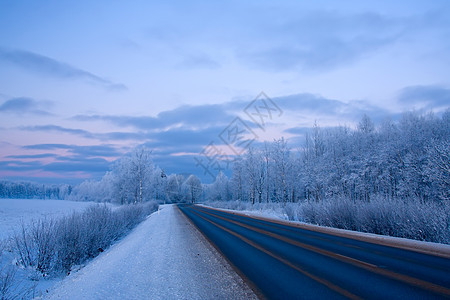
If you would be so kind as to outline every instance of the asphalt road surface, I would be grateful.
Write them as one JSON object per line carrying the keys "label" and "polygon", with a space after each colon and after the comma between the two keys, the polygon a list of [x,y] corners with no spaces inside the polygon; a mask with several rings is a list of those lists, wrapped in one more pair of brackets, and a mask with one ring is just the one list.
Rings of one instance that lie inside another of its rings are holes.
{"label": "asphalt road surface", "polygon": [[259,219],[194,205],[179,205],[180,209],[227,259],[261,298],[274,299],[337,299],[341,298],[362,299],[435,299],[450,298],[450,261],[448,257],[431,255],[384,245],[308,230],[287,224]]}

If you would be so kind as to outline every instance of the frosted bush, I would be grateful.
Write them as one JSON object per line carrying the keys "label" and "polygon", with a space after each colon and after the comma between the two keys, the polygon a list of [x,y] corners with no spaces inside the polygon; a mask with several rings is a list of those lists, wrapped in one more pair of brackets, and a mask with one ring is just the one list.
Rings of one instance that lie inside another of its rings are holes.
{"label": "frosted bush", "polygon": [[32,267],[45,276],[59,272],[69,273],[73,266],[81,264],[99,254],[142,221],[152,212],[157,210],[158,206],[156,202],[151,202],[139,205],[127,205],[113,210],[109,207],[102,205],[92,206],[81,213],[75,213],[57,220],[49,219],[44,219],[33,222],[31,226],[27,228],[23,225],[20,232],[16,233],[14,240],[19,263],[25,267]]}

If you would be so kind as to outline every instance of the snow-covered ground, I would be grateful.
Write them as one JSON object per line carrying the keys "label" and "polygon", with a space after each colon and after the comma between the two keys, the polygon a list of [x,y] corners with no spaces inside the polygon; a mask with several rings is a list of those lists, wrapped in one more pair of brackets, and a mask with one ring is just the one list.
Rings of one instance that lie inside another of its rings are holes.
{"label": "snow-covered ground", "polygon": [[271,219],[282,220],[288,221],[289,220],[288,216],[284,213],[282,205],[260,205],[254,209],[250,204],[246,206],[245,205],[246,209],[233,209],[227,208],[227,201],[222,206],[220,202],[207,203],[205,204],[197,204],[198,206],[202,206],[208,208],[213,208],[221,210],[228,212],[234,212],[242,214],[247,216],[262,217]]}
{"label": "snow-covered ground", "polygon": [[161,206],[161,210],[153,214],[121,241],[100,255],[85,267],[77,272],[70,275],[52,289],[46,298],[51,299],[257,299],[252,291],[234,271],[221,255],[216,251],[176,207],[172,205]]}
{"label": "snow-covered ground", "polygon": [[53,217],[57,217],[77,211],[81,211],[89,206],[95,204],[92,202],[79,202],[59,200],[49,200],[27,199],[0,199],[0,239],[8,238],[16,229],[20,228],[22,222],[26,224],[32,221],[45,217],[49,218]]}

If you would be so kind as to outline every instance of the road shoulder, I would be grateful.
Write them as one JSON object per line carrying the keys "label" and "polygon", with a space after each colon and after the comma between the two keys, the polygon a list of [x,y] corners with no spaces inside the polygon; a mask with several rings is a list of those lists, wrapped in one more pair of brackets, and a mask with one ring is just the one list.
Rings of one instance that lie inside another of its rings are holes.
{"label": "road shoulder", "polygon": [[208,242],[174,205],[166,205],[159,212],[155,213],[142,223],[125,238],[96,258],[84,268],[66,278],[51,291],[47,298],[52,299],[200,299],[256,299],[255,295],[242,279],[216,250]]}

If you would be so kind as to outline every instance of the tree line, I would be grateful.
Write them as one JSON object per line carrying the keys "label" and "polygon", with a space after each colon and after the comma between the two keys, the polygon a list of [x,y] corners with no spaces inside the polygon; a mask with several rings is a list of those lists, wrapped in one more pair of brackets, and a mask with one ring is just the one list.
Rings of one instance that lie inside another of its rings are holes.
{"label": "tree line", "polygon": [[25,199],[65,199],[70,196],[72,190],[72,186],[67,184],[53,184],[52,185],[21,181],[23,182],[17,182],[5,180],[1,180],[0,183],[0,198]]}
{"label": "tree line", "polygon": [[100,181],[91,180],[85,181],[73,189],[69,199],[79,201],[111,202],[119,204],[142,203],[152,200],[156,200],[160,202],[169,202],[173,203],[184,202],[194,203],[200,200],[203,193],[203,187],[199,178],[194,175],[173,174],[167,175],[164,170],[154,165],[151,156],[151,150],[145,147],[138,147],[128,154],[114,162],[110,171],[105,174]]}
{"label": "tree line", "polygon": [[213,184],[203,184],[196,175],[168,174],[152,163],[151,150],[145,147],[139,147],[114,162],[110,170],[99,180],[87,180],[76,186],[64,185],[44,185],[22,182],[0,182],[0,198],[36,198],[67,199],[79,201],[111,202],[121,204],[140,203],[155,199],[161,202],[197,202],[201,200],[224,201],[235,200],[252,203],[285,203],[311,202],[318,203],[330,199],[346,199],[354,203],[370,203],[375,197],[390,201],[399,200],[407,201],[412,199],[424,202],[434,201],[448,204],[450,197],[450,164],[449,160],[450,110],[440,115],[405,112],[398,121],[387,119],[377,126],[365,114],[355,129],[345,126],[322,128],[317,124],[306,133],[301,148],[291,149],[284,137],[253,148],[234,160],[230,179],[221,171]]}
{"label": "tree line", "polygon": [[361,202],[370,203],[374,197],[389,200],[417,200],[421,202],[436,201],[448,204],[450,197],[450,141],[450,110],[440,116],[410,112],[404,113],[398,122],[386,118],[378,127],[365,114],[355,129],[344,126],[322,128],[317,124],[306,134],[303,147],[295,150],[291,149],[284,138],[250,149],[235,161],[230,179],[221,172],[217,177],[214,183],[206,188],[206,196],[208,200],[238,200],[253,203],[321,202],[328,199],[348,199],[354,203]]}

